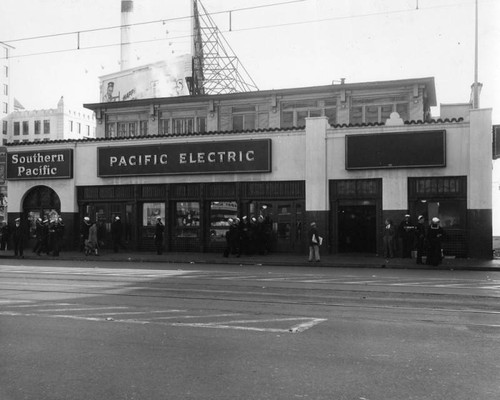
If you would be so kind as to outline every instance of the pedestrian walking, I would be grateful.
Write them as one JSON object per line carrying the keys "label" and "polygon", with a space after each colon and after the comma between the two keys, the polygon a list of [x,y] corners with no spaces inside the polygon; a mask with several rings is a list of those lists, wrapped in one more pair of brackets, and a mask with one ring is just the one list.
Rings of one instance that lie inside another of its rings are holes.
{"label": "pedestrian walking", "polygon": [[86,256],[91,255],[89,254],[99,255],[98,248],[99,248],[98,239],[98,231],[96,222],[94,222],[90,224],[89,233],[85,243],[85,254]]}
{"label": "pedestrian walking", "polygon": [[423,215],[420,215],[418,218],[416,227],[415,231],[416,241],[416,249],[417,253],[416,262],[418,264],[423,264],[422,260],[423,254],[425,250],[426,234],[425,219]]}
{"label": "pedestrian walking", "polygon": [[433,217],[427,233],[428,247],[428,254],[426,264],[430,265],[437,266],[442,262],[442,240],[444,235],[444,231],[440,224],[439,218]]}
{"label": "pedestrian walking", "polygon": [[395,248],[394,244],[395,240],[395,235],[396,233],[394,225],[391,219],[386,219],[385,222],[383,241],[384,248],[383,251],[384,256],[386,259],[394,257]]}
{"label": "pedestrian walking", "polygon": [[161,255],[163,251],[163,247],[164,233],[165,227],[163,223],[162,222],[161,217],[158,216],[155,228],[154,240],[157,253],[157,255]]}
{"label": "pedestrian walking", "polygon": [[86,245],[85,243],[88,238],[90,226],[91,226],[90,218],[87,216],[85,216],[80,226],[80,251],[83,252],[86,250]]}
{"label": "pedestrian walking", "polygon": [[21,223],[20,218],[16,218],[14,226],[12,230],[12,234],[14,247],[14,256],[17,257],[24,258],[24,250],[25,234],[24,227]]}
{"label": "pedestrian walking", "polygon": [[323,239],[319,236],[316,224],[316,222],[311,222],[310,227],[308,234],[309,248],[309,262],[315,261],[318,262],[320,261],[320,253],[319,249]]}

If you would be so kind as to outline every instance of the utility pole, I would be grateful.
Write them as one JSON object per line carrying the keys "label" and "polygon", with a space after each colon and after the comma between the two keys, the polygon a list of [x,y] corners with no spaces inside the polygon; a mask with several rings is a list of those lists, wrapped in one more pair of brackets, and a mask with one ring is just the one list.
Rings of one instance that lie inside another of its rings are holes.
{"label": "utility pole", "polygon": [[474,75],[474,81],[473,96],[473,100],[472,109],[479,109],[479,94],[478,71],[478,0],[475,0],[475,52]]}

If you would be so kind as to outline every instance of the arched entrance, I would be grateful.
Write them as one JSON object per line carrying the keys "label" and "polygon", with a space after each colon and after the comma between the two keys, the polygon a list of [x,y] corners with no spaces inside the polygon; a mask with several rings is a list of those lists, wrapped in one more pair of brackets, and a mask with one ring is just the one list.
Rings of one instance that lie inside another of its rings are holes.
{"label": "arched entrance", "polygon": [[61,203],[58,195],[54,190],[46,186],[38,186],[31,189],[24,198],[22,206],[23,213],[26,220],[29,225],[30,241],[29,246],[33,244],[31,241],[34,237],[36,219],[39,218],[50,220],[59,217],[61,210]]}

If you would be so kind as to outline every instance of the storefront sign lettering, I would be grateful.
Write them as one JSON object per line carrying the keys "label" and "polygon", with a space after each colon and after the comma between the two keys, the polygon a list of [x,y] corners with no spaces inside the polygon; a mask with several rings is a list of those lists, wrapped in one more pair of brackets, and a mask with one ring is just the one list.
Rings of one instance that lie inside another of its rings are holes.
{"label": "storefront sign lettering", "polygon": [[36,151],[8,153],[7,168],[7,180],[61,178],[72,178],[73,174],[73,154],[71,149],[64,149],[62,150]]}
{"label": "storefront sign lettering", "polygon": [[142,175],[222,173],[271,172],[271,139],[249,140],[199,143],[185,143],[139,146],[115,147],[98,148],[98,176],[133,176]]}

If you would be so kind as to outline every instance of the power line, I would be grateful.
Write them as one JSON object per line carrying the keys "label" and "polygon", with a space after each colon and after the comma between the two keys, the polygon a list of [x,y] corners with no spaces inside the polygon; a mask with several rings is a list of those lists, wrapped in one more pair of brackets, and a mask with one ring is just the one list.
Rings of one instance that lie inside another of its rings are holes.
{"label": "power line", "polygon": [[[54,37],[74,35],[84,33],[96,32],[106,30],[118,29],[124,27],[129,27],[168,22],[189,19],[193,16],[182,16],[180,17],[170,18],[141,22],[125,25],[120,25],[75,31],[44,35],[8,40],[2,40],[3,43],[11,43],[23,41],[42,39],[50,38]],[[275,3],[264,5],[248,7],[226,10],[210,13],[210,15],[224,14],[228,13],[246,11],[255,9],[272,7],[308,1],[306,0],[292,0],[284,2]]]}
{"label": "power line", "polygon": [[[421,12],[422,8],[421,5],[418,10],[412,8],[390,11],[384,11],[373,13],[345,16],[326,18],[314,20],[301,21],[279,24],[274,24],[245,28],[235,29],[231,26],[229,30],[220,30],[221,33],[228,33],[277,28],[289,26],[302,25],[314,23],[320,23],[338,20],[344,20],[377,16],[398,14],[412,12]],[[70,48],[18,55],[13,55],[0,57],[0,59],[13,58],[20,58],[50,54],[54,54],[73,51],[88,50],[118,46],[122,45],[122,43],[113,43],[109,44],[74,48]],[[188,38],[193,38],[192,34],[181,36],[157,39],[150,39],[139,41],[135,41],[123,44],[136,44]],[[308,0],[296,0],[282,3],[275,3],[270,5],[250,7],[246,8],[236,9],[233,11],[239,11],[286,4],[306,1]],[[430,6],[425,9],[430,9],[450,7],[460,5],[470,5],[471,2],[451,5]],[[107,29],[112,29],[117,27],[111,27],[107,28],[101,28],[93,30],[81,31],[76,31],[71,34],[76,34],[80,32],[88,32]],[[53,36],[68,35],[72,33],[62,33]],[[230,11],[222,11],[215,14],[226,13]],[[168,21],[163,19],[156,22]],[[17,40],[30,40],[28,38]],[[178,19],[191,17],[179,17]],[[153,22],[144,22],[144,24]]]}

